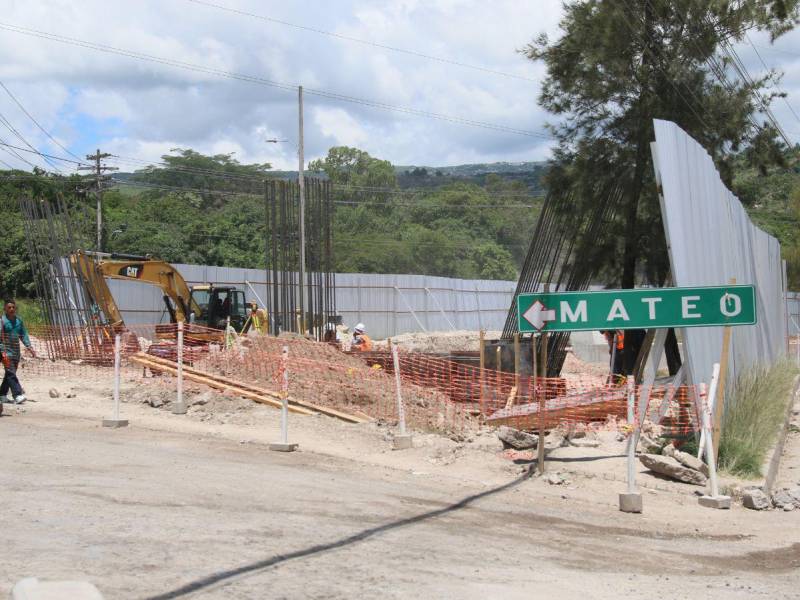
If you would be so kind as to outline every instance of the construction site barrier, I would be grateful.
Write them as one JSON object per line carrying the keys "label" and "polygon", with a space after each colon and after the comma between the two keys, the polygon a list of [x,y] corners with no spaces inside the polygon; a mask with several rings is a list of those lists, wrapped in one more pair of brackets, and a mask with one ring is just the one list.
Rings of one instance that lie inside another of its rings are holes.
{"label": "construction site barrier", "polygon": [[[532,377],[485,369],[436,356],[399,350],[398,357],[406,422],[410,429],[464,434],[502,425],[530,431],[585,428],[629,430],[633,425],[678,439],[692,436],[700,430],[706,399],[695,386],[663,384],[634,387],[636,423],[627,419],[627,387],[623,381],[608,381],[606,376],[567,374],[558,378]],[[293,336],[271,336],[235,337],[218,331],[187,324],[184,336],[183,360],[186,380],[279,407],[282,387],[287,385],[291,409],[302,414],[323,413],[356,423],[372,419],[396,424],[398,412],[392,355],[389,350],[364,353],[345,353],[336,346]],[[30,327],[30,334],[38,359],[23,361],[23,377],[50,376],[111,377],[115,333],[121,333],[121,363],[128,379],[138,379],[149,385],[173,385],[177,369],[177,325],[140,325],[117,332],[110,327]],[[284,345],[288,348],[287,359],[282,359]]]}

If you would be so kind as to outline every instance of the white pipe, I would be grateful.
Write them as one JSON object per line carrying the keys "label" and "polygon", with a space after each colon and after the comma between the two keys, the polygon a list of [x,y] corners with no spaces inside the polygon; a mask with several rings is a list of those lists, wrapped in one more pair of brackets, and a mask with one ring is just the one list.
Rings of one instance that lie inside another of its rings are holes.
{"label": "white pipe", "polygon": [[182,322],[178,322],[177,340],[177,403],[179,406],[183,406],[183,356],[184,334],[184,323]]}
{"label": "white pipe", "polygon": [[288,346],[284,346],[282,353],[282,364],[283,368],[282,381],[282,387],[281,426],[281,440],[282,444],[288,444],[288,389],[289,385],[288,374]]}
{"label": "white pipe", "polygon": [[632,494],[636,493],[635,475],[635,451],[638,426],[636,425],[635,406],[635,386],[632,377],[629,377],[627,387],[628,400],[627,403],[627,409],[628,424],[631,429],[629,433],[627,453],[627,486],[628,494]]}
{"label": "white pipe", "polygon": [[253,294],[256,298],[260,304],[263,309],[265,310],[267,309],[266,305],[260,297],[256,291],[253,286],[249,281],[245,280],[245,284],[249,287]]}
{"label": "white pipe", "polygon": [[[719,494],[716,467],[716,458],[714,454],[713,439],[711,425],[712,408],[709,403],[709,407],[704,411],[703,426],[705,433],[706,458],[709,471],[709,477],[711,485],[711,496],[716,498]],[[713,367],[712,378],[709,391],[709,398],[714,398],[719,384],[720,364],[716,362]]]}
{"label": "white pipe", "polygon": [[114,421],[120,421],[120,378],[121,356],[121,337],[118,333],[115,337],[114,354],[114,386],[113,390],[114,400]]}
{"label": "white pipe", "polygon": [[396,392],[398,411],[399,435],[404,437],[406,434],[406,426],[404,408],[401,392],[400,365],[397,346],[393,345],[392,350],[393,361],[395,374]]}

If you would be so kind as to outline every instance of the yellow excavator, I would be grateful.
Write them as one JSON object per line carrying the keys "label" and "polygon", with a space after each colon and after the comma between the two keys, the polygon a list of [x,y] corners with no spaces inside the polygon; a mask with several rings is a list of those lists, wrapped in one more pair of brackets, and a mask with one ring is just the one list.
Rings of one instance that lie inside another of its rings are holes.
{"label": "yellow excavator", "polygon": [[[222,341],[228,321],[237,332],[241,332],[249,324],[244,292],[234,287],[212,284],[189,286],[177,270],[169,263],[146,256],[100,253],[78,250],[68,257],[73,270],[79,278],[92,303],[114,329],[124,329],[123,317],[105,280],[111,279],[140,281],[157,286],[162,290],[165,304],[171,323],[184,322],[190,329],[192,325],[200,326],[191,333],[194,338],[212,341]],[[156,335],[161,339],[175,339],[174,327],[156,327]]]}

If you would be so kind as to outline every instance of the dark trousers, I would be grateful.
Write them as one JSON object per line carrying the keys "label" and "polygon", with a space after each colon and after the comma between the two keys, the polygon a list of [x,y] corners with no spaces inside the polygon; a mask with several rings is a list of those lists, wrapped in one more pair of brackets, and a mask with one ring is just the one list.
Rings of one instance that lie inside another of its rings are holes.
{"label": "dark trousers", "polygon": [[0,386],[0,396],[7,396],[10,387],[10,389],[14,398],[24,393],[21,385],[17,377],[16,373],[19,362],[19,359],[10,359],[10,365],[5,368],[5,374],[2,383]]}

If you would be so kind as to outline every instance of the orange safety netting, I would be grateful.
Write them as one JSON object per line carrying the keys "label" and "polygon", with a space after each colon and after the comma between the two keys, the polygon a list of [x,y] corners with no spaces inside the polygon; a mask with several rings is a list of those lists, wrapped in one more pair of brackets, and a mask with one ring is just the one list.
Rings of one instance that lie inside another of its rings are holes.
{"label": "orange safety netting", "polygon": [[[583,426],[615,428],[628,425],[628,389],[624,382],[607,382],[605,376],[568,374],[561,378],[537,378],[484,369],[426,353],[398,352],[402,397],[407,425],[412,428],[448,432],[469,432],[485,426],[505,425],[532,431]],[[277,338],[269,336],[242,337],[232,341],[219,331],[187,324],[184,334],[183,361],[197,370],[279,393],[286,372],[289,396],[349,413],[394,422],[399,416],[393,357],[389,351],[346,354],[337,347],[295,336]],[[142,375],[144,368],[127,360],[140,351],[171,362],[177,359],[177,325],[129,326],[119,333],[108,327],[30,327],[30,335],[39,358],[24,362],[29,375],[77,374],[82,369],[108,368],[113,365],[115,334],[120,333],[123,365]],[[633,388],[635,424],[659,427],[662,435],[684,437],[700,429],[700,412],[706,404],[697,386],[650,385]],[[287,358],[282,358],[283,347],[288,347]]]}

